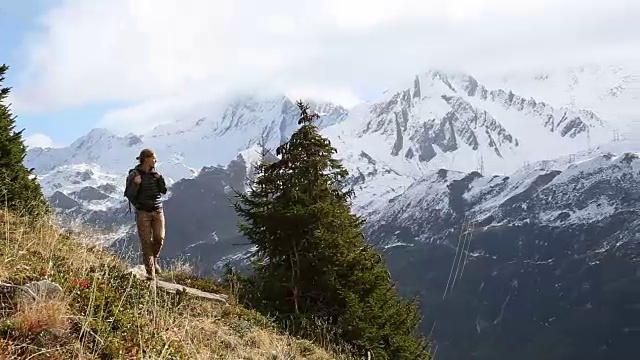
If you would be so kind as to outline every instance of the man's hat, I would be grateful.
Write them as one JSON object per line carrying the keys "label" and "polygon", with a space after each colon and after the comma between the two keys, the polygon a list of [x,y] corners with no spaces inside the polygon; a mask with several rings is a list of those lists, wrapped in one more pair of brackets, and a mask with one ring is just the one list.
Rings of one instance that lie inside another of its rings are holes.
{"label": "man's hat", "polygon": [[155,154],[154,151],[148,148],[145,149],[144,149],[140,152],[139,156],[136,157],[136,160],[139,160],[149,158],[156,155]]}

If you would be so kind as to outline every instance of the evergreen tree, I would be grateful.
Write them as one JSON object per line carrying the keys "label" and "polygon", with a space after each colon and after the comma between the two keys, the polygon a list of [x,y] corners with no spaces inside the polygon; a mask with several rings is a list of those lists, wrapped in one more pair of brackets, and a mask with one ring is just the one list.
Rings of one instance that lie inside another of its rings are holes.
{"label": "evergreen tree", "polygon": [[276,153],[281,159],[271,163],[264,162],[257,167],[257,176],[246,194],[237,193],[236,211],[245,221],[239,225],[241,231],[257,248],[253,260],[253,271],[250,281],[253,293],[250,302],[262,311],[277,315],[280,321],[288,323],[289,329],[303,335],[307,329],[305,324],[321,321],[333,327],[339,339],[351,345],[361,353],[372,351],[375,359],[429,359],[425,340],[416,333],[420,317],[415,300],[401,299],[391,281],[381,256],[365,242],[361,230],[363,220],[350,212],[351,190],[344,190],[348,172],[334,156],[336,152],[329,140],[321,136],[313,122],[319,115],[309,113],[308,105],[298,102],[301,115],[299,122],[302,126],[291,136],[290,140],[277,148]]}
{"label": "evergreen tree", "polygon": [[28,215],[35,216],[49,212],[49,208],[43,195],[40,186],[32,175],[33,169],[24,168],[23,162],[27,151],[22,138],[22,131],[15,131],[15,118],[12,114],[6,101],[11,88],[2,86],[8,66],[3,64],[0,68],[0,209],[7,209],[22,215]]}

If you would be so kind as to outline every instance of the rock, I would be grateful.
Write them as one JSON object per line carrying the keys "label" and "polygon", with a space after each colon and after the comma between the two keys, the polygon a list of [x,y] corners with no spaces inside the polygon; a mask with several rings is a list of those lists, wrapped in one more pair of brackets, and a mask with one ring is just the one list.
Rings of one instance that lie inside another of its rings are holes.
{"label": "rock", "polygon": [[215,294],[206,292],[196,289],[169,282],[158,280],[157,282],[157,286],[169,292],[175,293],[178,291],[184,291],[190,295],[202,298],[211,300],[223,304],[227,304],[226,297],[225,295]]}
{"label": "rock", "polygon": [[21,303],[28,303],[45,300],[53,300],[58,298],[62,295],[63,291],[60,285],[57,284],[48,280],[43,280],[34,282],[21,286],[15,286],[15,290],[14,301]]}
{"label": "rock", "polygon": [[146,275],[146,271],[144,267],[144,265],[138,265],[129,269],[128,271],[135,275],[137,277],[143,279]]}
{"label": "rock", "polygon": [[[227,305],[227,295],[209,293],[196,289],[177,284],[164,281],[160,280],[156,280],[156,286],[168,292],[175,293],[179,291],[183,291],[190,295],[202,298],[211,300],[222,304]],[[132,274],[139,278],[144,280],[146,277],[146,272],[143,265],[139,265],[129,269]]]}

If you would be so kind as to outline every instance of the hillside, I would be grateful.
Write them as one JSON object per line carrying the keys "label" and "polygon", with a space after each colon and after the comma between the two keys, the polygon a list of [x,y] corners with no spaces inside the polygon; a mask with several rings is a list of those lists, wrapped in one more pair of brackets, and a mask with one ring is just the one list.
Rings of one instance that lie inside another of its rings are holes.
{"label": "hillside", "polygon": [[[180,359],[348,359],[344,356],[332,355],[307,341],[299,340],[280,334],[266,318],[232,303],[225,305],[194,297],[180,292],[173,294],[151,287],[149,283],[138,280],[121,261],[100,247],[91,244],[93,238],[85,233],[82,242],[51,225],[49,219],[31,221],[0,211],[1,240],[0,245],[0,280],[3,284],[0,318],[0,358],[5,359],[126,359],[143,355],[155,358]],[[183,282],[206,291],[230,292],[226,288],[209,280],[195,279],[177,270],[164,275],[165,280]],[[43,280],[58,284],[60,288],[49,283],[46,295],[35,300],[27,296],[17,286]]]}

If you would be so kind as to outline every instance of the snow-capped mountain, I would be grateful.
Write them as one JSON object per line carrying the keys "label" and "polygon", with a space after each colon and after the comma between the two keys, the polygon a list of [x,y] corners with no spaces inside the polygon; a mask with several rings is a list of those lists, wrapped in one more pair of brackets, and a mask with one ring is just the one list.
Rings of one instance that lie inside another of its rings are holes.
{"label": "snow-capped mountain", "polygon": [[[568,159],[564,158],[533,164],[507,176],[484,176],[477,172],[465,173],[442,169],[417,181],[403,194],[393,199],[388,207],[370,216],[366,228],[367,239],[384,250],[391,273],[405,294],[420,294],[424,316],[422,332],[431,334],[443,359],[535,359],[539,357],[565,359],[634,359],[637,355],[634,349],[640,326],[640,271],[640,205],[640,160],[638,143],[606,147]],[[628,146],[635,147],[637,152],[612,152]]]}
{"label": "snow-capped mountain", "polygon": [[[640,162],[636,154],[640,154],[640,143],[626,141],[611,144],[563,157],[531,163],[511,174],[486,176],[475,171],[467,173],[442,169],[426,176],[413,183],[403,194],[390,200],[388,206],[369,215],[369,223],[386,226],[400,225],[419,235],[411,243],[437,242],[450,236],[448,222],[463,215],[465,224],[484,230],[502,226],[514,219],[522,223],[535,222],[540,225],[562,227],[569,225],[594,222],[610,216],[616,212],[636,209],[636,202],[640,197],[640,184],[632,181],[640,172]],[[413,245],[395,242],[396,233],[384,235],[377,230],[377,238],[387,238],[375,245],[383,247]],[[607,187],[624,187],[624,191],[605,191]],[[435,227],[427,232],[424,227]],[[423,216],[438,216],[427,219]]]}
{"label": "snow-capped mountain", "polygon": [[[465,171],[476,169],[482,163],[487,172],[507,173],[521,167],[524,163],[579,151],[588,147],[588,136],[594,145],[611,140],[606,121],[590,110],[574,110],[564,107],[558,107],[502,89],[489,89],[469,75],[446,75],[440,72],[432,71],[416,77],[412,86],[391,95],[387,99],[353,109],[350,119],[327,130],[328,135],[340,134],[340,138],[353,144],[353,138],[363,139],[362,143],[369,143],[374,158],[393,158],[389,160],[401,171],[403,163],[411,164],[420,174],[443,167]],[[542,140],[546,143],[545,147],[538,146]],[[382,141],[386,146],[378,146]]]}
{"label": "snow-capped mountain", "polygon": [[[509,173],[527,163],[568,154],[611,141],[611,130],[620,126],[621,120],[617,118],[615,123],[600,114],[597,108],[580,108],[554,104],[553,99],[540,100],[507,88],[489,88],[468,74],[447,74],[437,71],[429,71],[417,76],[396,91],[388,91],[379,99],[358,105],[349,110],[336,105],[312,103],[312,109],[322,115],[319,125],[325,135],[329,137],[354,179],[359,195],[354,205],[359,212],[366,213],[399,193],[420,177],[441,168],[466,172],[476,170],[486,173]],[[102,204],[107,205],[120,201],[121,179],[141,148],[150,147],[156,150],[160,159],[158,166],[170,183],[195,176],[203,166],[226,164],[243,151],[261,142],[273,149],[296,129],[298,113],[294,103],[285,97],[254,97],[237,98],[228,104],[207,109],[200,118],[168,122],[145,134],[120,137],[104,129],[95,129],[63,149],[30,149],[25,160],[26,165],[35,168],[47,196],[59,191],[66,194],[76,191],[84,185],[99,186],[109,184],[117,188]]]}
{"label": "snow-capped mountain", "polygon": [[[311,102],[312,110],[321,115],[319,125],[323,134],[330,139],[351,175],[350,185],[357,191],[352,208],[365,217],[387,207],[389,201],[441,169],[466,173],[474,170],[486,174],[509,174],[527,164],[593,148],[611,141],[611,130],[619,128],[624,122],[620,114],[629,114],[630,124],[640,113],[640,107],[633,104],[633,70],[605,67],[598,70],[570,72],[573,103],[567,104],[565,97],[555,95],[566,77],[553,74],[529,78],[509,77],[497,81],[488,79],[495,87],[483,84],[468,74],[427,71],[387,91],[375,100],[360,104],[349,110],[335,104]],[[94,129],[65,148],[29,150],[24,164],[33,167],[45,192],[55,206],[73,218],[88,222],[114,234],[112,241],[131,231],[131,225],[122,214],[126,213],[126,203],[122,193],[125,174],[134,164],[139,150],[145,147],[153,148],[159,155],[158,167],[171,185],[183,179],[194,179],[203,167],[215,165],[225,166],[239,156],[248,168],[258,159],[259,143],[273,149],[288,138],[297,127],[298,111],[293,101],[283,96],[245,96],[224,104],[217,103],[203,109],[201,117],[165,122],[147,133],[119,136],[105,129]],[[616,97],[607,91],[594,106],[587,107],[590,91],[604,76],[607,80],[603,89],[619,88]],[[543,91],[541,83],[551,85],[547,92]],[[585,108],[578,108],[575,104],[584,104]],[[170,186],[168,198],[174,193]],[[197,239],[185,241],[192,245]]]}
{"label": "snow-capped mountain", "polygon": [[524,71],[502,74],[498,76],[487,76],[480,79],[484,84],[492,88],[499,88],[550,103],[555,105],[572,109],[580,109],[593,110],[601,117],[607,119],[612,128],[618,131],[621,137],[638,139],[640,132],[640,115],[637,109],[640,102],[640,63],[636,61],[623,61],[606,65],[591,63],[565,68],[544,68],[534,71]]}
{"label": "snow-capped mountain", "polygon": [[[143,147],[153,148],[159,155],[158,168],[171,183],[183,178],[192,178],[204,166],[226,164],[242,152],[261,142],[267,144],[278,144],[292,134],[296,127],[299,114],[295,103],[284,97],[245,97],[232,102],[225,107],[217,107],[198,119],[175,121],[158,126],[148,133],[137,135],[131,134],[121,137],[106,129],[95,129],[81,137],[66,148],[30,149],[24,163],[34,168],[44,187],[45,193],[50,194],[57,190],[67,191],[75,188],[76,183],[89,180],[84,174],[85,169],[96,175],[91,179],[93,183],[106,183],[111,181],[103,174],[110,174],[119,178],[130,168],[135,165],[135,157]],[[325,127],[344,121],[348,111],[337,105],[312,103],[312,110],[324,115],[319,127]]]}

